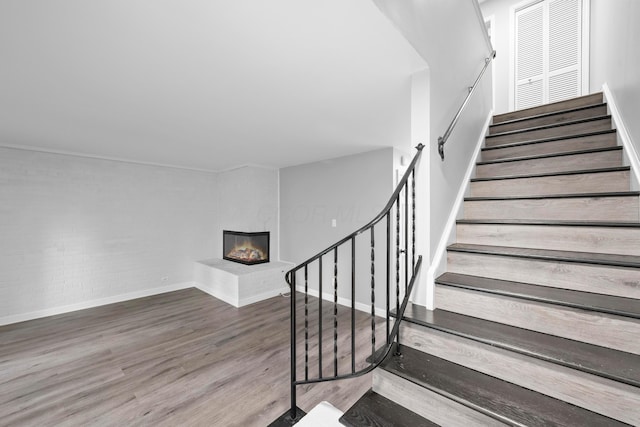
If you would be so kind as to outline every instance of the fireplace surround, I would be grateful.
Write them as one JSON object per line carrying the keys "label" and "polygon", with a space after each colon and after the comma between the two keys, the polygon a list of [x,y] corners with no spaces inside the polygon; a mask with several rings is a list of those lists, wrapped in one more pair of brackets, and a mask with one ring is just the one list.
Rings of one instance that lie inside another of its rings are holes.
{"label": "fireplace surround", "polygon": [[269,262],[270,232],[241,232],[237,231],[223,230],[223,259],[248,265],[251,265]]}

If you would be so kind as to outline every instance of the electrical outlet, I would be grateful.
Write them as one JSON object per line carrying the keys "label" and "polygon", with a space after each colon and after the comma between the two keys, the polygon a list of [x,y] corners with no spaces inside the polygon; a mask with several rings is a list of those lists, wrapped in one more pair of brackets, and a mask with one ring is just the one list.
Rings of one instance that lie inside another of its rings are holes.
{"label": "electrical outlet", "polygon": [[337,228],[337,221],[336,219],[332,219],[331,222],[331,226],[335,228],[336,226]]}

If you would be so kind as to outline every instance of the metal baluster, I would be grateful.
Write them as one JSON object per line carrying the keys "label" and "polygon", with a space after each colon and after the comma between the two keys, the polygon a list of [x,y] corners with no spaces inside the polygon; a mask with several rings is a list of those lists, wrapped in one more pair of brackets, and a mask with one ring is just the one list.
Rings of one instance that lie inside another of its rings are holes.
{"label": "metal baluster", "polygon": [[352,373],[355,373],[355,307],[355,252],[356,246],[355,237],[352,237],[351,242],[352,247],[351,256],[351,359]]}
{"label": "metal baluster", "polygon": [[305,381],[308,380],[309,356],[309,346],[308,339],[309,335],[308,308],[308,264],[306,264],[304,268],[305,293],[304,305],[305,311],[305,328],[304,326],[305,334]]}
{"label": "metal baluster", "polygon": [[372,355],[376,354],[375,353],[375,346],[376,342],[375,331],[376,324],[375,317],[375,242],[374,237],[375,227],[371,225],[371,318],[372,340]]}
{"label": "metal baluster", "polygon": [[387,212],[386,217],[386,328],[387,344],[391,343],[390,342],[390,262],[391,254],[390,250],[391,240],[391,225],[390,212]]}
{"label": "metal baluster", "polygon": [[405,184],[404,189],[405,200],[404,203],[404,244],[405,244],[404,248],[405,264],[404,268],[405,272],[405,296],[408,289],[409,278],[408,273],[409,275],[408,264],[409,260],[408,245],[408,219],[409,215],[408,208],[408,185]]}
{"label": "metal baluster", "polygon": [[412,173],[412,262],[411,267],[412,265],[412,277],[415,273],[415,253],[416,245],[415,247],[416,237],[416,233],[415,235],[416,227],[415,220],[416,216],[416,212],[415,189],[415,168]]}
{"label": "metal baluster", "polygon": [[291,341],[291,401],[290,416],[292,419],[296,419],[297,412],[296,399],[296,385],[295,383],[297,379],[296,368],[296,292],[295,279],[296,275],[295,272],[291,276]]}
{"label": "metal baluster", "polygon": [[319,356],[318,360],[319,378],[323,378],[322,361],[322,329],[323,317],[322,304],[323,300],[322,296],[323,292],[322,285],[323,285],[322,274],[323,267],[322,266],[322,256],[318,257],[319,265],[319,296],[318,300],[319,310],[319,324],[318,328],[319,332],[318,337],[318,348]]}
{"label": "metal baluster", "polygon": [[338,272],[338,249],[339,248],[335,247],[334,252],[334,315],[334,376],[338,375],[338,314],[338,280],[337,276]]}
{"label": "metal baluster", "polygon": [[396,200],[396,240],[395,244],[396,248],[396,308],[396,316],[399,312],[400,304],[400,199],[399,194]]}
{"label": "metal baluster", "polygon": [[[396,201],[396,267],[396,318],[395,322],[400,322],[400,256],[400,195],[398,194]],[[398,334],[396,340],[399,345],[400,341],[400,336],[398,331]],[[396,355],[398,352],[396,349]]]}

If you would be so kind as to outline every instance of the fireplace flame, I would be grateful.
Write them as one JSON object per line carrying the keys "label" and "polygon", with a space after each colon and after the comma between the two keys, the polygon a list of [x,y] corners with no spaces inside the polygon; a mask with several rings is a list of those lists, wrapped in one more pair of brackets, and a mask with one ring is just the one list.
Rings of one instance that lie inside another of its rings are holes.
{"label": "fireplace flame", "polygon": [[259,247],[255,246],[249,241],[245,241],[241,243],[236,245],[228,252],[227,257],[233,258],[245,261],[257,261],[266,259],[266,255],[263,249]]}

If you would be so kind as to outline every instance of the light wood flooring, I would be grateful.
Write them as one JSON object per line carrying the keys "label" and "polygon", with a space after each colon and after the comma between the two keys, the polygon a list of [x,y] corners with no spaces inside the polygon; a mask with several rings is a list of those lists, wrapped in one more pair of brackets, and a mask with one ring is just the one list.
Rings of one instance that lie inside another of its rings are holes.
{"label": "light wood flooring", "polygon": [[[289,323],[289,298],[278,297],[237,309],[194,288],[1,327],[0,328],[0,426],[266,426],[289,407],[290,350]],[[371,386],[370,374],[359,378],[299,388],[298,406],[307,411],[320,401],[326,400],[345,411]],[[357,328],[367,328],[371,319],[363,315],[358,318]],[[363,348],[370,344],[370,338],[363,337],[356,342]],[[340,309],[339,322],[346,324],[346,310]]]}

